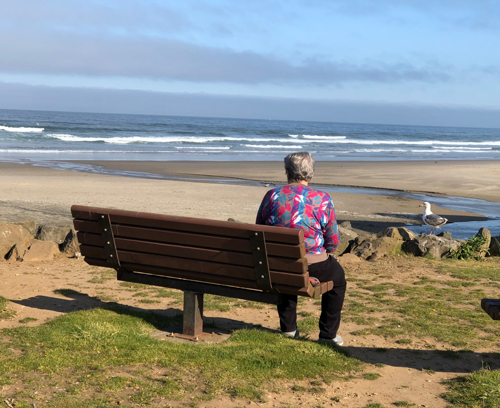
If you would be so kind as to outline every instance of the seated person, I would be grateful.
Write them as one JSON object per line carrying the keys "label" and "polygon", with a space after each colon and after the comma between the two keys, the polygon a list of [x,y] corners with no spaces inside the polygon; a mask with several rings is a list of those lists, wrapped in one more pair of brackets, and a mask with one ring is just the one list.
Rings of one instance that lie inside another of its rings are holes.
{"label": "seated person", "polygon": [[[311,189],[308,185],[314,174],[314,160],[311,154],[303,152],[289,154],[284,160],[288,185],[269,190],[263,199],[258,212],[256,220],[257,224],[294,228],[304,230],[304,235],[309,274],[311,278],[317,278],[320,282],[333,281],[334,285],[333,289],[323,294],[321,302],[321,315],[319,321],[319,340],[330,341],[338,345],[342,345],[343,341],[341,336],[337,334],[339,328],[346,287],[344,270],[334,257],[328,255],[336,249],[339,240],[338,231],[333,201],[327,193]],[[283,302],[278,305],[281,332],[291,337],[299,337],[296,322],[297,295],[283,295]]]}

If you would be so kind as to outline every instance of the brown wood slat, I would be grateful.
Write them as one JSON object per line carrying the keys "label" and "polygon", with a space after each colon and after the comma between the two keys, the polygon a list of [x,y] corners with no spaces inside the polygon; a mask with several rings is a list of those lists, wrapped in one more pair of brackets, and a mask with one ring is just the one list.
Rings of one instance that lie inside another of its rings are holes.
{"label": "brown wood slat", "polygon": [[117,279],[123,281],[172,288],[183,291],[191,291],[197,293],[212,294],[212,295],[229,297],[246,300],[277,305],[282,302],[279,294],[250,289],[215,284],[203,282],[189,281],[181,279],[161,276],[150,274],[130,272],[121,270],[117,274]]}
{"label": "brown wood slat", "polygon": [[90,220],[97,221],[99,214],[109,214],[112,223],[142,226],[188,232],[213,234],[216,229],[218,235],[235,237],[248,238],[250,231],[264,231],[266,236],[266,241],[293,244],[299,244],[303,242],[303,231],[296,229],[251,224],[235,223],[203,219],[183,217],[128,211],[118,210],[103,208],[74,205],[71,209],[73,218],[85,220]]}
{"label": "brown wood slat", "polygon": [[[255,269],[252,267],[237,266],[192,259],[178,258],[174,257],[118,250],[118,256],[121,263],[133,263],[137,265],[157,266],[175,270],[181,270],[209,275],[223,276],[247,280],[255,281]],[[270,271],[272,283],[278,283],[285,284],[289,286],[305,286],[309,278],[309,274],[292,274],[284,272],[274,271]],[[82,256],[106,260],[106,256],[103,248],[85,245],[80,245]],[[176,277],[184,277],[177,274]]]}
{"label": "brown wood slat", "polygon": [[[118,250],[124,250],[185,258],[202,260],[250,267],[254,267],[254,263],[253,256],[249,253],[234,252],[218,250],[196,248],[189,246],[183,246],[146,241],[142,241],[115,237],[115,243]],[[300,260],[280,258],[270,256],[268,259],[270,269],[277,271],[302,274],[307,272],[307,262]],[[82,244],[103,247],[104,243],[101,235],[77,232],[78,241]]]}
{"label": "brown wood slat", "polygon": [[[149,273],[155,275],[176,277],[188,280],[220,284],[237,287],[252,289],[259,289],[254,281],[231,278],[214,275],[201,274],[161,267],[142,265],[131,263],[123,262],[122,267],[127,270],[145,273]],[[283,284],[274,284],[273,287],[278,293],[287,294],[310,297],[314,297],[314,288],[310,285],[306,287],[296,287]],[[84,260],[91,265],[110,268],[106,260],[87,257]]]}
{"label": "brown wood slat", "polygon": [[[195,234],[144,228],[119,225],[112,225],[113,234],[116,238],[120,237],[146,240],[151,241],[196,247],[234,251],[251,253],[251,247],[249,239],[241,239],[237,238],[213,236],[209,237]],[[305,246],[303,243],[299,245],[293,245],[266,243],[268,255],[286,258],[294,258],[296,259],[305,257]],[[74,226],[77,231],[84,233],[91,233],[100,235],[100,231],[98,223],[94,221],[74,220]]]}

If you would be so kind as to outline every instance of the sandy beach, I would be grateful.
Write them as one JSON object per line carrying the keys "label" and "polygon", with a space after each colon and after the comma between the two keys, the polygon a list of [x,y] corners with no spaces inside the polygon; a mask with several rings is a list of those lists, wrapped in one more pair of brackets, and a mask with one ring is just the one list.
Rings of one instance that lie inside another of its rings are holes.
{"label": "sandy beach", "polygon": [[[34,220],[39,224],[63,225],[71,223],[70,208],[73,204],[88,205],[221,220],[232,218],[238,221],[253,223],[260,201],[273,182],[286,182],[282,162],[108,162],[85,162],[122,172],[129,171],[192,179],[204,179],[204,182],[128,177],[61,170],[11,163],[0,163],[0,185],[2,210],[0,220],[14,222]],[[480,162],[318,162],[312,184],[334,185],[429,193],[440,195],[477,198],[500,203],[500,187],[498,181],[500,163],[492,161]],[[421,212],[420,201],[392,196],[349,193],[334,193],[333,197],[339,222],[350,220],[356,228],[378,231],[390,225],[419,224]],[[441,208],[434,206],[433,210],[455,221],[484,219],[481,214],[468,213]],[[206,182],[207,179],[238,179],[259,181],[249,186]]]}

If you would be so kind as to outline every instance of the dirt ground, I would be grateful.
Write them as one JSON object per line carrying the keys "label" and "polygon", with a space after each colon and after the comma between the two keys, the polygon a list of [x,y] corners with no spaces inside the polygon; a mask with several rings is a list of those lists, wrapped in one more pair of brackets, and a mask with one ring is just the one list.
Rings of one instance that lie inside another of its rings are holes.
{"label": "dirt ground", "polygon": [[[472,352],[459,359],[447,359],[436,350],[446,350],[450,347],[433,339],[416,339],[410,344],[397,344],[394,339],[377,336],[363,336],[350,334],[364,327],[348,322],[341,325],[340,332],[345,342],[343,349],[355,357],[367,363],[365,372],[381,374],[379,378],[373,380],[358,378],[347,381],[334,381],[321,393],[291,390],[293,385],[308,386],[308,382],[295,381],[283,384],[281,393],[266,393],[267,402],[259,402],[222,397],[210,402],[198,402],[200,407],[222,407],[251,406],[274,407],[323,407],[336,406],[358,408],[377,403],[385,407],[395,406],[396,402],[405,401],[414,405],[403,405],[408,406],[440,408],[448,406],[440,396],[447,388],[441,381],[480,369],[486,356],[498,358],[499,344],[492,344],[489,348]],[[81,309],[100,307],[109,301],[171,315],[179,314],[182,307],[178,298],[159,298],[157,303],[143,303],[140,298],[123,283],[115,280],[111,271],[88,266],[82,259],[67,258],[62,256],[51,262],[35,263],[0,261],[0,295],[11,301],[10,308],[17,312],[13,318],[0,321],[0,329],[22,325],[32,326],[41,324],[62,314]],[[394,257],[381,259],[377,264],[364,261],[360,262],[344,263],[348,278],[369,279],[374,269],[383,269],[385,275],[394,276],[394,281],[411,284],[417,277],[428,276],[435,279],[435,271],[427,269],[424,260]],[[228,312],[205,311],[205,321],[229,330],[258,325],[276,331],[279,326],[277,314],[273,306],[265,306],[263,310],[234,307]],[[299,307],[303,311],[312,312],[319,316],[318,306],[312,301],[306,301]],[[349,283],[346,302],[349,302],[349,288],[356,288],[356,282]],[[27,323],[20,323],[25,318],[38,319]],[[314,333],[308,338],[315,340],[318,334]],[[387,352],[379,352],[384,347]]]}

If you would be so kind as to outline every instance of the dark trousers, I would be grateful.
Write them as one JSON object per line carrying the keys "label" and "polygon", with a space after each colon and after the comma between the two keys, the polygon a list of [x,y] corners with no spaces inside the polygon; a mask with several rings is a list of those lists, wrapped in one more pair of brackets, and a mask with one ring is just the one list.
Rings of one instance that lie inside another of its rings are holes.
{"label": "dark trousers", "polygon": [[[319,337],[325,339],[333,339],[336,335],[340,324],[341,316],[341,312],[345,298],[346,286],[345,274],[342,267],[334,257],[329,256],[327,260],[310,265],[308,269],[310,277],[316,277],[320,282],[333,281],[334,285],[333,289],[323,294],[321,302],[321,314],[319,322],[319,326],[320,332]],[[297,296],[293,295],[283,295],[283,301],[278,306],[278,312],[280,320],[280,327],[282,332],[294,332],[297,328]]]}

